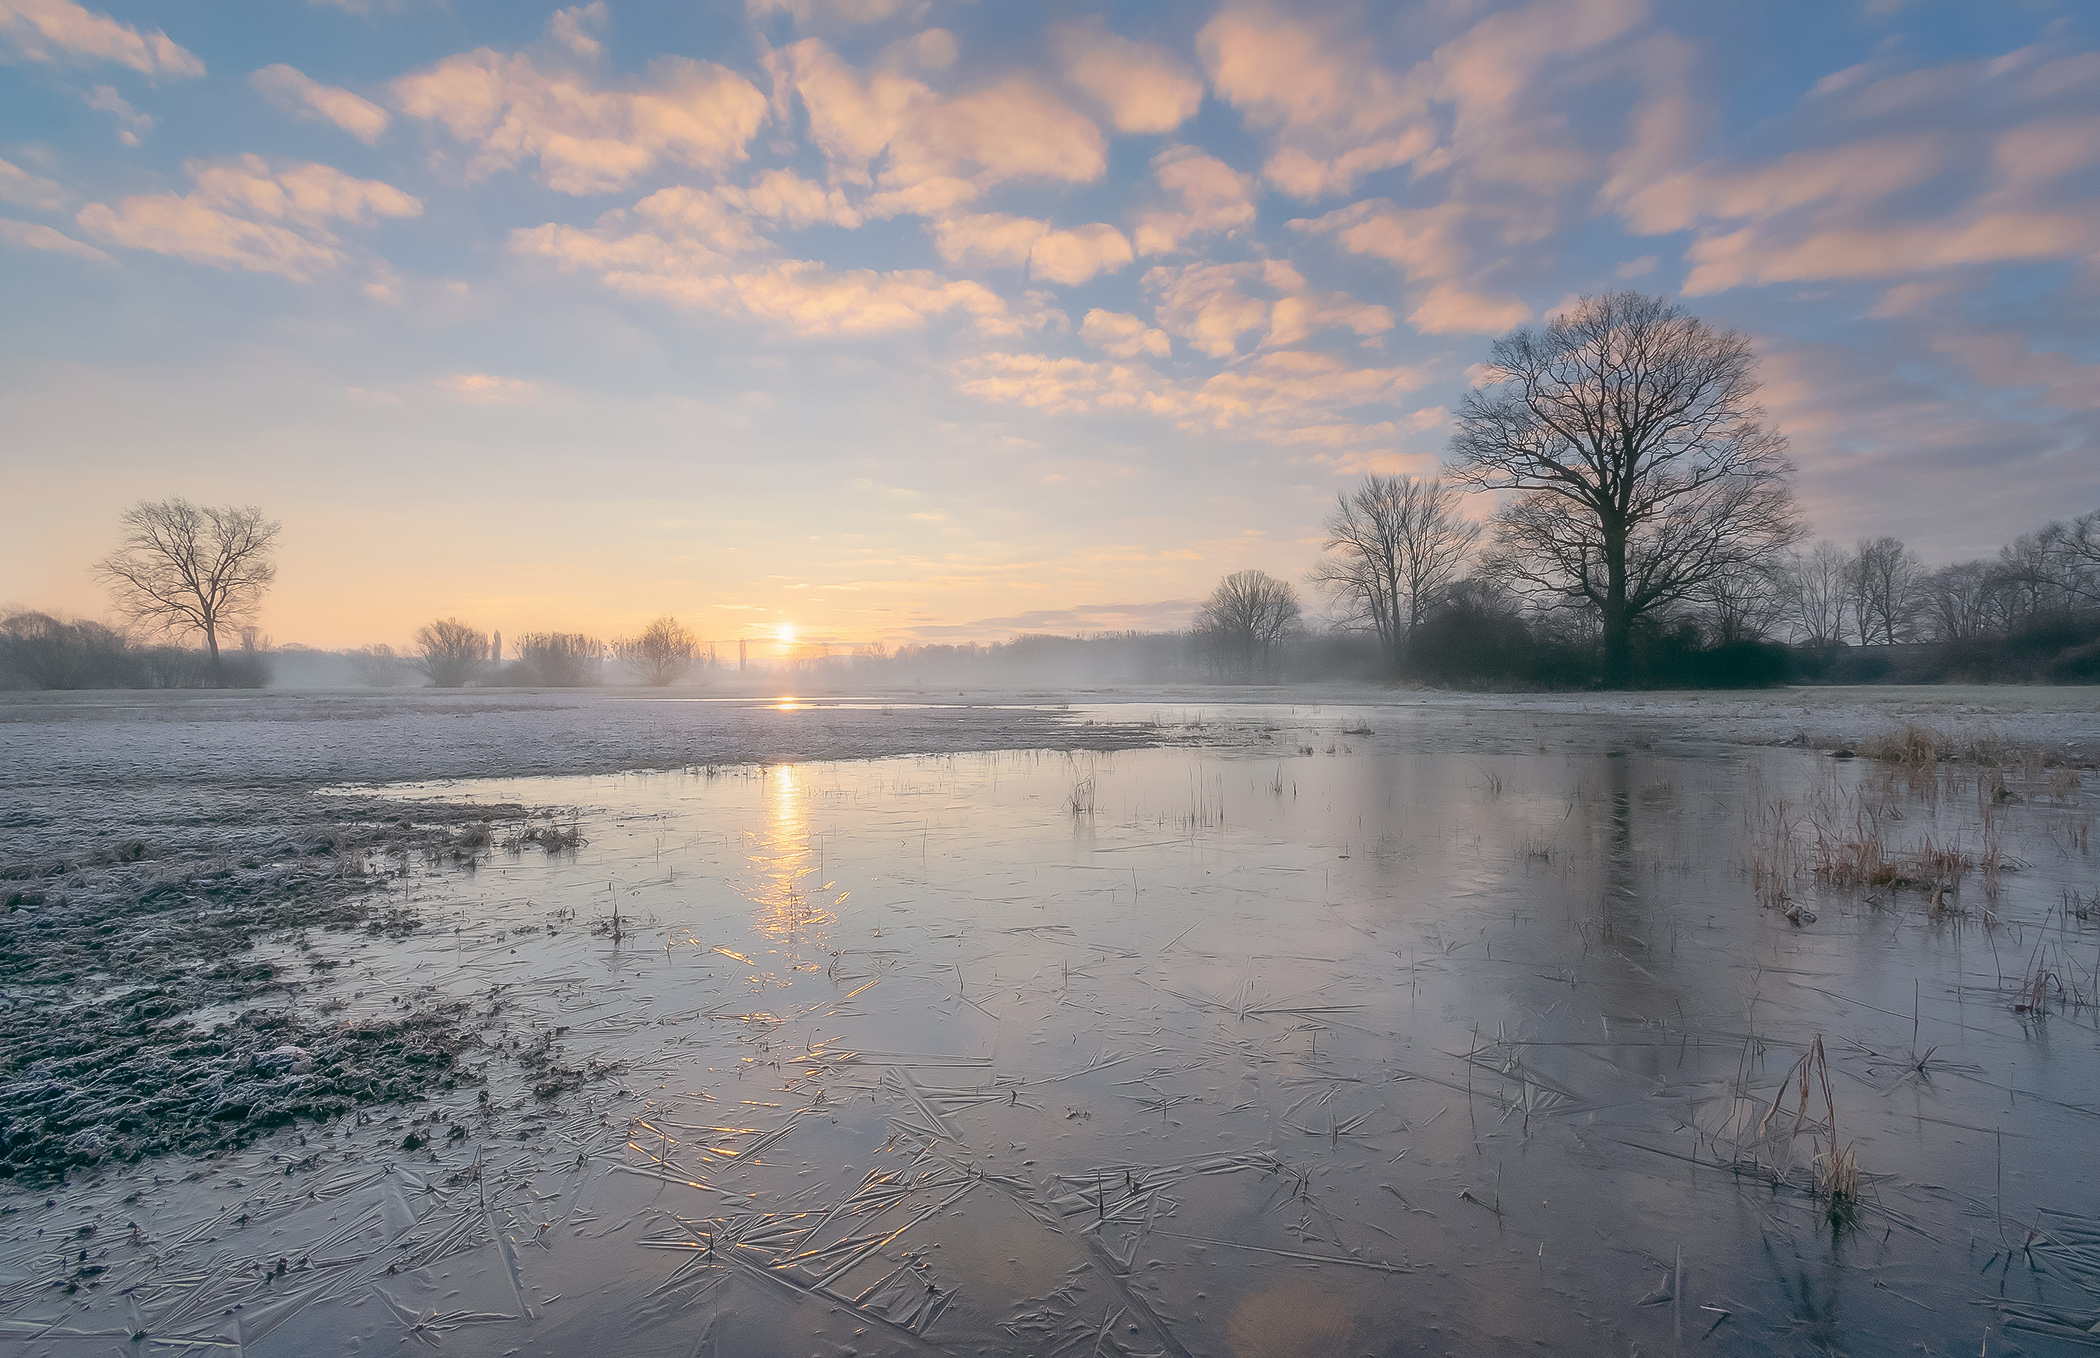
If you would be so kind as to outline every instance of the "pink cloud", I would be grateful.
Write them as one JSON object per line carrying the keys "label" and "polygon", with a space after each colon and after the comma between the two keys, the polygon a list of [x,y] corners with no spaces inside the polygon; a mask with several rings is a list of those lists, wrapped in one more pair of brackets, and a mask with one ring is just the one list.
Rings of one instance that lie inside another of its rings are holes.
{"label": "pink cloud", "polygon": [[370,145],[386,131],[391,119],[385,110],[348,90],[318,83],[289,65],[277,64],[259,69],[250,75],[250,83],[279,107],[300,116],[330,123]]}
{"label": "pink cloud", "polygon": [[88,203],[75,218],[89,234],[115,245],[167,254],[216,267],[275,273],[301,282],[345,260],[330,223],[368,225],[383,217],[414,217],[422,211],[421,201],[381,181],[353,178],[323,163],[274,164],[252,154],[228,162],[190,162],[187,167],[197,187],[188,195],[159,194],[127,197],[114,206]]}
{"label": "pink cloud", "polygon": [[149,76],[202,77],[206,71],[201,60],[157,30],[146,33],[68,0],[0,0],[0,38],[22,59],[41,62],[75,61],[115,63]]}
{"label": "pink cloud", "polygon": [[1159,47],[1126,39],[1110,32],[1098,15],[1053,30],[1053,43],[1066,79],[1107,106],[1117,129],[1127,133],[1161,133],[1173,131],[1199,110],[1204,88],[1188,65]]}
{"label": "pink cloud", "polygon": [[643,78],[624,80],[601,75],[595,50],[580,53],[557,37],[536,52],[505,54],[486,47],[446,59],[427,69],[395,80],[390,88],[395,104],[410,116],[439,124],[456,140],[474,148],[468,174],[479,176],[536,160],[543,182],[560,192],[588,195],[622,187],[666,162],[716,172],[742,160],[767,113],[767,98],[745,78],[714,63],[667,55],[652,63]]}

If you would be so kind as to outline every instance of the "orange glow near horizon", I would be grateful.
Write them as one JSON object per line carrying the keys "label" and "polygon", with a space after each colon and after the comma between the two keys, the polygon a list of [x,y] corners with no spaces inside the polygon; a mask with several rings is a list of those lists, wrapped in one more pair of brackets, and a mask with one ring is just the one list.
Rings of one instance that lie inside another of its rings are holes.
{"label": "orange glow near horizon", "polygon": [[792,645],[795,640],[795,627],[788,623],[781,623],[775,629],[776,639],[784,645]]}

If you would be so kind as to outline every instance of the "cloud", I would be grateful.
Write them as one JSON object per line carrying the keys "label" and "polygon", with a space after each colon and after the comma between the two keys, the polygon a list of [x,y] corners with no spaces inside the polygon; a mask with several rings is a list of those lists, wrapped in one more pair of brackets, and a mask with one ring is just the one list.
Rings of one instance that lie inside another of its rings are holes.
{"label": "cloud", "polygon": [[782,168],[765,171],[750,187],[723,186],[715,190],[715,196],[724,203],[774,225],[795,229],[823,223],[849,229],[862,225],[863,217],[837,188],[829,188]]}
{"label": "cloud", "polygon": [[49,226],[10,219],[0,218],[0,241],[20,249],[31,249],[69,255],[99,263],[114,262],[105,252],[69,237]]}
{"label": "cloud", "polygon": [[861,210],[872,217],[902,214],[942,215],[999,185],[1014,181],[1091,182],[1106,172],[1106,152],[1100,129],[1025,73],[1017,73],[951,99],[900,73],[878,69],[862,75],[813,38],[768,54],[767,64],[775,79],[777,101],[799,98],[807,115],[810,138],[826,155],[833,184],[872,188]]}
{"label": "cloud", "polygon": [[824,21],[859,26],[880,23],[901,15],[915,17],[923,14],[930,6],[923,0],[746,0],[747,13],[756,20],[772,13],[788,14],[800,28]]}
{"label": "cloud", "polygon": [[1186,64],[1160,47],[1127,39],[1110,32],[1098,15],[1053,28],[1050,37],[1066,80],[1107,105],[1117,130],[1127,133],[1164,133],[1174,130],[1198,111],[1203,97],[1203,84]]}
{"label": "cloud", "polygon": [[904,635],[920,640],[953,642],[959,639],[1001,641],[1023,634],[1084,634],[1090,632],[1158,632],[1184,630],[1200,604],[1195,600],[1164,600],[1159,602],[1131,604],[1081,604],[1068,608],[1031,610],[1016,614],[955,624],[927,624],[904,628]]}
{"label": "cloud", "polygon": [[745,78],[715,63],[667,55],[652,62],[643,76],[624,80],[602,72],[602,53],[563,39],[577,23],[551,25],[552,38],[536,51],[506,54],[486,47],[442,60],[430,68],[396,79],[389,88],[396,105],[410,116],[439,124],[456,140],[475,149],[467,173],[474,178],[536,160],[541,180],[556,191],[581,195],[620,189],[665,163],[718,172],[743,159],[767,112],[767,98]]}
{"label": "cloud", "polygon": [[140,113],[110,85],[98,85],[92,90],[86,100],[88,107],[96,111],[109,113],[126,125],[118,132],[119,140],[128,146],[139,146],[139,133],[150,131],[153,125],[153,118]]}
{"label": "cloud", "polygon": [[0,0],[0,39],[18,58],[40,62],[113,62],[150,76],[201,77],[206,73],[201,60],[157,30],[142,35],[136,28],[66,0]]}
{"label": "cloud", "polygon": [[1141,353],[1166,358],[1171,352],[1171,340],[1163,331],[1146,325],[1141,319],[1133,315],[1097,308],[1087,311],[1080,332],[1082,341],[1115,357],[1134,358]]}
{"label": "cloud", "polygon": [[1523,303],[1513,298],[1489,296],[1468,291],[1457,283],[1438,282],[1419,298],[1408,315],[1409,324],[1424,334],[1499,334],[1531,320],[1531,313]]}
{"label": "cloud", "polygon": [[227,162],[190,161],[186,166],[197,187],[188,195],[161,194],[126,197],[113,208],[100,202],[85,205],[75,219],[90,235],[115,245],[167,254],[216,267],[275,273],[301,282],[345,260],[330,224],[369,225],[384,217],[412,217],[423,211],[421,201],[381,181],[358,179],[318,162],[275,164],[249,154]]}
{"label": "cloud", "polygon": [[1432,151],[1439,141],[1424,92],[1379,65],[1362,43],[1343,39],[1328,26],[1296,21],[1264,10],[1230,10],[1215,17],[1197,34],[1196,48],[1218,96],[1242,112],[1250,129],[1270,135],[1272,148],[1263,170],[1270,183],[1297,197],[1352,190],[1369,173],[1407,163]]}
{"label": "cloud", "polygon": [[1252,176],[1240,173],[1221,160],[1190,146],[1171,146],[1157,155],[1151,164],[1161,191],[1177,205],[1147,211],[1139,217],[1135,247],[1143,255],[1172,253],[1195,237],[1218,234],[1236,235],[1254,223],[1256,216],[1254,198],[1258,188]]}
{"label": "cloud", "polygon": [[[1621,165],[1601,195],[1632,231],[1651,234],[1693,231],[1684,291],[1695,296],[1743,286],[1837,280],[1920,280],[1921,276],[2001,264],[2100,260],[2100,203],[2088,170],[2100,160],[2100,87],[2057,74],[2098,53],[2038,64],[2030,51],[2003,58],[1891,73],[1877,63],[1850,68],[1821,82],[1781,124],[1825,142],[1760,161],[1697,160],[1690,148],[1659,132],[1636,166]],[[1911,304],[1901,283],[1883,303],[1900,311]]]}
{"label": "cloud", "polygon": [[[1935,363],[1932,350],[1885,350],[1778,339],[1762,343],[1765,405],[1790,438],[1806,509],[1820,530],[1844,537],[1894,533],[1936,560],[1979,554],[2071,506],[2089,507],[2100,494],[2099,421],[2082,397],[2063,396],[2067,414],[2038,419],[2028,401],[1983,401]],[[2090,392],[2090,377],[2077,378],[2075,362],[2025,354],[1984,333],[1956,340],[1951,356],[1964,368],[1975,362],[1988,372],[2008,358],[2017,364],[2010,376],[2074,377],[2074,391]],[[1960,511],[1949,513],[1950,487],[1960,486]]]}
{"label": "cloud", "polygon": [[1367,337],[1392,329],[1392,313],[1383,306],[1359,303],[1347,293],[1312,291],[1295,268],[1280,260],[1231,264],[1202,263],[1183,266],[1157,266],[1147,272],[1142,283],[1154,302],[1155,320],[1167,332],[1187,340],[1196,350],[1215,359],[1235,355],[1244,336],[1259,332],[1258,348],[1300,343],[1319,330],[1339,328]]}
{"label": "cloud", "polygon": [[624,294],[766,323],[797,337],[867,336],[921,328],[933,317],[965,316],[990,333],[1019,334],[1026,324],[995,294],[973,282],[946,279],[928,270],[835,270],[818,261],[777,258],[771,245],[714,194],[680,188],[659,191],[629,209],[606,213],[594,229],[551,224],[512,232],[511,247],[516,254],[548,260],[563,270],[594,273],[606,286]]}
{"label": "cloud", "polygon": [[1027,268],[1031,278],[1070,286],[1080,284],[1101,273],[1118,271],[1134,258],[1128,239],[1112,226],[1100,223],[1068,229],[1055,229],[1047,222],[1004,214],[976,214],[939,220],[931,225],[937,252],[950,263],[973,258],[991,264]]}
{"label": "cloud", "polygon": [[1464,205],[1450,201],[1430,208],[1402,208],[1385,199],[1370,199],[1318,218],[1292,220],[1290,227],[1312,235],[1332,235],[1345,250],[1391,262],[1410,283],[1430,285],[1414,298],[1409,323],[1423,333],[1497,333],[1529,319],[1530,313],[1521,301],[1507,296],[1492,296],[1469,288],[1462,281],[1470,263],[1466,228],[1469,212]]}
{"label": "cloud", "polygon": [[35,210],[55,211],[65,207],[69,197],[57,182],[29,173],[5,159],[0,159],[0,200]]}
{"label": "cloud", "polygon": [[997,352],[961,361],[954,369],[959,391],[983,399],[1020,405],[1049,415],[1138,414],[1167,418],[1184,433],[1236,433],[1280,445],[1350,445],[1391,439],[1400,427],[1391,418],[1366,422],[1349,416],[1360,408],[1387,408],[1428,380],[1424,371],[1410,367],[1356,368],[1328,354],[1276,350],[1206,379],[1171,379],[1142,363],[1106,363],[1036,354]]}
{"label": "cloud", "polygon": [[259,69],[249,76],[251,85],[266,96],[274,105],[299,117],[328,122],[367,144],[374,144],[386,130],[391,119],[385,110],[348,90],[316,82],[293,67],[279,63]]}
{"label": "cloud", "polygon": [[538,387],[532,382],[485,373],[453,375],[437,379],[434,385],[462,400],[474,404],[505,404],[533,398],[538,392]]}
{"label": "cloud", "polygon": [[1940,326],[1932,331],[1932,345],[1937,352],[1956,361],[1973,377],[1997,389],[2032,391],[2040,403],[2062,411],[2100,411],[2100,364],[2085,364],[2061,352],[2034,350],[2025,336],[2010,331],[1973,331]]}

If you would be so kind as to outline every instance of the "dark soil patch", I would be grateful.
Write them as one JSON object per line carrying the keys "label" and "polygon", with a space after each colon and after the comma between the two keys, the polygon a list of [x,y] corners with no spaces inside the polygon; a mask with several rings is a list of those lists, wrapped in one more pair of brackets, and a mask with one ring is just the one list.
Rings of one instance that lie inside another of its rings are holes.
{"label": "dark soil patch", "polygon": [[[501,830],[515,839],[532,829],[520,806],[407,803],[284,793],[204,798],[186,814],[117,815],[76,832],[47,819],[32,850],[0,856],[0,984],[7,1008],[0,1029],[0,1176],[34,1181],[63,1176],[69,1169],[171,1151],[212,1152],[236,1147],[294,1119],[324,1120],[457,1082],[456,1064],[488,1016],[463,1003],[407,1000],[402,1013],[366,1022],[332,1022],[284,1002],[335,964],[308,949],[303,967],[284,968],[254,956],[251,946],[266,938],[346,929],[404,933],[418,924],[414,907],[398,893],[409,875],[471,871]],[[191,1018],[208,1005],[239,1016],[205,1028]]]}

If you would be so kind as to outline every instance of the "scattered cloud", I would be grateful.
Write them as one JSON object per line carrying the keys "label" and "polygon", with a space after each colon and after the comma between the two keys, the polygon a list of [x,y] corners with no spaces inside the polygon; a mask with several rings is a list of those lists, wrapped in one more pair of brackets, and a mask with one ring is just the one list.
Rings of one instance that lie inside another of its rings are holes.
{"label": "scattered cloud", "polygon": [[678,56],[659,57],[640,78],[621,78],[607,72],[595,41],[584,43],[589,28],[602,21],[603,8],[595,5],[584,11],[560,11],[549,25],[549,38],[533,50],[507,54],[483,46],[392,82],[392,100],[409,116],[438,124],[455,140],[474,149],[466,171],[471,179],[535,161],[543,183],[559,192],[585,195],[617,190],[665,164],[716,172],[742,161],[767,112],[767,98],[746,78],[715,63]]}
{"label": "scattered cloud", "polygon": [[58,183],[26,171],[4,159],[0,159],[0,200],[22,207],[43,211],[55,211],[65,207],[70,197]]}
{"label": "scattered cloud", "polygon": [[1114,227],[1103,223],[1057,230],[1047,222],[1003,214],[972,214],[935,221],[931,226],[937,251],[951,264],[972,259],[995,265],[1026,268],[1032,279],[1071,286],[1085,282],[1099,274],[1116,272],[1135,258],[1128,239]]}
{"label": "scattered cloud", "polygon": [[1361,336],[1375,336],[1393,328],[1392,313],[1384,306],[1362,303],[1344,292],[1312,290],[1298,271],[1282,260],[1155,267],[1146,273],[1142,284],[1154,303],[1155,318],[1160,327],[1211,358],[1227,358],[1240,351],[1243,338],[1257,335],[1256,348],[1302,343],[1318,330],[1347,329]]}
{"label": "scattered cloud", "polygon": [[47,225],[0,218],[0,241],[19,249],[29,249],[68,255],[100,263],[112,263],[111,257],[101,250],[74,239]]}
{"label": "scattered cloud", "polygon": [[[1910,280],[1942,272],[2021,263],[2100,261],[2100,193],[2089,172],[2100,160],[2100,83],[2076,78],[2084,58],[2041,61],[2031,52],[2004,58],[1885,73],[1871,66],[1852,67],[1822,81],[1790,116],[1803,132],[1829,144],[1788,151],[1766,160],[1700,159],[1683,145],[1649,155],[1642,174],[1618,174],[1603,195],[1631,230],[1647,234],[1693,232],[1685,291],[1696,296],[1747,286],[1838,280]],[[1912,294],[1891,290],[1897,309]]]}
{"label": "scattered cloud", "polygon": [[531,398],[540,391],[536,384],[522,379],[510,378],[487,373],[455,374],[437,379],[436,384],[440,389],[464,401],[474,404],[507,404]]}
{"label": "scattered cloud", "polygon": [[202,61],[158,30],[142,33],[134,27],[68,0],[0,0],[0,42],[18,59],[38,62],[115,63],[149,76],[200,77],[206,73]]}
{"label": "scattered cloud", "polygon": [[140,113],[110,85],[98,85],[90,92],[86,100],[88,107],[96,111],[110,113],[123,124],[118,133],[119,140],[125,145],[136,147],[139,143],[139,134],[150,131],[153,126],[153,118]]}
{"label": "scattered cloud", "polygon": [[767,56],[779,105],[798,98],[807,116],[810,138],[826,156],[832,183],[871,189],[861,208],[870,216],[944,215],[999,185],[1014,181],[1089,183],[1106,172],[1105,143],[1099,128],[1026,73],[1016,73],[967,93],[945,98],[920,81],[891,70],[856,71],[817,39],[806,39]]}
{"label": "scattered cloud", "polygon": [[1134,315],[1096,308],[1086,312],[1079,334],[1084,342],[1115,357],[1134,358],[1142,354],[1166,358],[1171,352],[1171,341],[1165,332],[1150,326]]}
{"label": "scattered cloud", "polygon": [[1206,378],[1171,378],[1142,363],[1105,363],[1039,354],[997,352],[961,361],[955,369],[958,388],[967,395],[1027,407],[1049,415],[1136,414],[1162,418],[1190,433],[1231,433],[1282,445],[1351,445],[1390,439],[1399,427],[1392,419],[1353,419],[1357,411],[1385,409],[1428,381],[1427,372],[1410,366],[1353,367],[1330,355],[1300,351],[1273,351]]}
{"label": "scattered cloud", "polygon": [[1051,41],[1066,79],[1105,105],[1117,130],[1127,133],[1163,133],[1173,131],[1197,113],[1205,87],[1185,62],[1160,47],[1123,38],[1110,31],[1099,15],[1053,28]]}
{"label": "scattered cloud", "polygon": [[250,83],[276,106],[301,118],[328,122],[369,145],[375,143],[388,128],[391,116],[382,108],[348,90],[318,83],[293,67],[282,63],[264,67],[250,74]]}
{"label": "scattered cloud", "polygon": [[1221,160],[1190,146],[1172,146],[1159,153],[1152,162],[1153,175],[1167,203],[1141,214],[1136,231],[1137,253],[1148,255],[1172,253],[1198,237],[1239,234],[1254,223],[1257,211],[1254,200],[1258,187],[1252,176],[1240,173]]}
{"label": "scattered cloud", "polygon": [[84,206],[75,219],[90,235],[111,244],[165,254],[216,267],[278,274],[300,282],[342,263],[345,257],[331,224],[371,225],[381,218],[413,217],[422,211],[421,201],[381,181],[358,179],[326,165],[312,162],[281,164],[251,154],[223,162],[190,161],[186,166],[196,186],[188,195],[160,194],[126,197],[114,207],[98,202]]}

